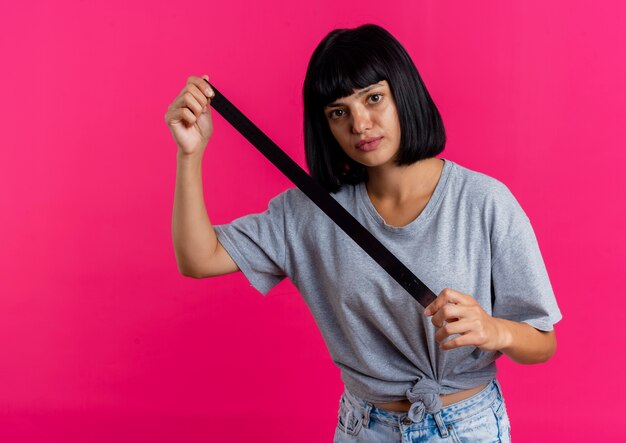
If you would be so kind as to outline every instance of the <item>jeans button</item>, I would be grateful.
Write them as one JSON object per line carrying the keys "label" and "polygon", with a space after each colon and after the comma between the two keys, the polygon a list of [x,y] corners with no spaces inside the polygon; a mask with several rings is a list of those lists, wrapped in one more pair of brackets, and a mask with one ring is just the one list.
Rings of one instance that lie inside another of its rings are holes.
{"label": "jeans button", "polygon": [[402,421],[403,424],[407,426],[411,425],[412,424],[412,420],[408,417],[405,417]]}

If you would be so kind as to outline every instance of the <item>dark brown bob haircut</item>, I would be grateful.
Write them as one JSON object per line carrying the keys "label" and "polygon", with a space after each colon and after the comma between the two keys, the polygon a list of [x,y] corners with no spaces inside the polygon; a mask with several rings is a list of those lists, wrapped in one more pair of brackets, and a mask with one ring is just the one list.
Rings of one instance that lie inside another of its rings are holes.
{"label": "dark brown bob haircut", "polygon": [[422,81],[415,65],[403,46],[386,30],[377,25],[367,24],[353,29],[334,29],[322,40],[315,50],[309,62],[303,87],[305,152],[308,169],[313,178],[330,192],[337,192],[343,184],[355,184],[367,180],[367,171],[365,167],[349,158],[343,151],[331,132],[324,111],[325,106],[339,98],[353,94],[355,89],[361,89],[383,80],[388,82],[395,101],[400,122],[401,134],[399,153],[395,160],[397,165],[408,165],[424,159],[436,156],[444,150],[446,139],[445,129],[439,112]]}

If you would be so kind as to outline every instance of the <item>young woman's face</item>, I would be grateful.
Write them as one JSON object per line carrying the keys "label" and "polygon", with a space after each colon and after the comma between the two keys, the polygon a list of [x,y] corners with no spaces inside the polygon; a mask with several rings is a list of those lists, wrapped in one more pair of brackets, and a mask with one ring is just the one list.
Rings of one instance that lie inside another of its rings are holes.
{"label": "young woman's face", "polygon": [[352,95],[338,99],[326,106],[324,110],[331,132],[345,153],[353,160],[367,167],[376,167],[388,164],[394,159],[399,149],[401,129],[396,105],[387,81],[383,80],[365,88],[355,91]]}

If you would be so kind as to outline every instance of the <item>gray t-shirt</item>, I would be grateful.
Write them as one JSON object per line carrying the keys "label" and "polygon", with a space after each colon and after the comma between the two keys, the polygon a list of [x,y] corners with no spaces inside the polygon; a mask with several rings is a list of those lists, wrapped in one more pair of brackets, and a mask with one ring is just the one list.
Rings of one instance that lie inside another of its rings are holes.
{"label": "gray t-shirt", "polygon": [[[372,402],[389,402],[407,398],[418,407],[434,413],[441,407],[438,394],[448,394],[489,382],[496,374],[495,360],[501,353],[483,351],[475,347],[463,347],[446,351],[439,350],[433,324],[423,314],[423,308],[345,233],[297,188],[291,188],[273,198],[265,212],[241,217],[229,224],[215,225],[218,239],[253,286],[264,295],[287,276],[296,286],[315,318],[346,388],[355,395]],[[402,227],[387,225],[371,203],[364,184],[345,185],[333,197],[375,236],[436,294],[448,287],[473,296],[488,313],[496,317],[527,323],[540,330],[549,331],[561,317],[538,245],[528,218],[505,184],[446,159],[441,177],[429,202],[417,219]]]}

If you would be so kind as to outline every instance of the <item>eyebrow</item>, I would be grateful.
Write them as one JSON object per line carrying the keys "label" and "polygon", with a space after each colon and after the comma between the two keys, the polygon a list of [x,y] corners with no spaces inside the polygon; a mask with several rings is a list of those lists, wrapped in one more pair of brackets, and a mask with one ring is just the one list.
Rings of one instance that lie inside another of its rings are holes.
{"label": "eyebrow", "polygon": [[[361,90],[356,93],[355,98],[359,98],[371,90],[377,87],[381,87],[384,86],[380,83],[376,83],[376,84],[371,85]],[[334,102],[324,107],[327,108],[332,108],[344,106],[344,103],[338,102]]]}

